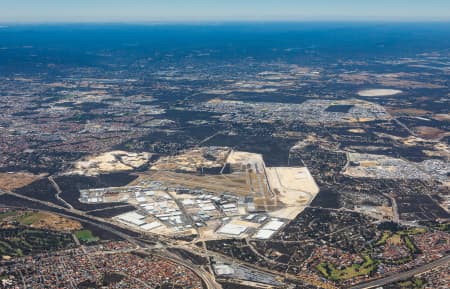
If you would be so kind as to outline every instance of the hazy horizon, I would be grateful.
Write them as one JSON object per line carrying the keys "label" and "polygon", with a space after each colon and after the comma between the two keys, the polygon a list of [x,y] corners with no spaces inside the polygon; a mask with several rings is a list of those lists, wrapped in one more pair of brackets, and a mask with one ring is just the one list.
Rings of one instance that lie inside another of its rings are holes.
{"label": "hazy horizon", "polygon": [[52,0],[33,1],[29,0],[5,0],[0,3],[0,23],[8,24],[71,23],[192,23],[219,22],[379,22],[450,22],[450,2],[442,0],[431,0],[427,1],[415,0],[408,1],[404,0],[391,1],[385,0],[376,1],[362,0],[358,1],[346,0],[339,1],[325,0],[310,1],[294,0],[277,1],[273,0],[249,0],[245,1],[231,0],[226,1],[208,0],[193,0],[189,1],[173,0],[157,0],[143,3],[136,0],[125,1],[111,0],[82,0],[71,2]]}

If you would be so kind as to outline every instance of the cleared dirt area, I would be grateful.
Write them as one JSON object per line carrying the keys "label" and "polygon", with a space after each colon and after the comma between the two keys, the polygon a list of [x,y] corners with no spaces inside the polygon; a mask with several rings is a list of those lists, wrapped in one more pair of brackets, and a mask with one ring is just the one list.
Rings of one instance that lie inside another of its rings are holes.
{"label": "cleared dirt area", "polygon": [[450,114],[436,114],[432,117],[435,119],[439,121],[450,121]]}
{"label": "cleared dirt area", "polygon": [[367,132],[363,129],[359,129],[358,128],[354,129],[349,129],[348,131],[352,133],[356,133],[360,134],[365,133]]}
{"label": "cleared dirt area", "polygon": [[225,160],[231,149],[224,147],[200,147],[202,148],[197,148],[186,151],[181,154],[174,156],[162,157],[152,166],[151,170],[161,170],[180,171],[194,173],[203,169],[211,169],[215,168],[218,172],[224,166]]}
{"label": "cleared dirt area", "polygon": [[369,89],[367,90],[363,90],[358,92],[359,97],[360,96],[367,97],[372,97],[389,96],[396,95],[402,93],[402,91],[401,90],[391,89]]}
{"label": "cleared dirt area", "polygon": [[152,154],[150,153],[137,153],[122,151],[111,151],[95,156],[88,157],[78,161],[74,165],[74,170],[69,173],[74,174],[79,174],[84,175],[93,176],[104,173],[123,171],[130,171],[146,164],[150,161]]}
{"label": "cleared dirt area", "polygon": [[385,109],[392,115],[404,115],[419,116],[423,116],[428,114],[432,112],[426,110],[413,108],[399,108],[389,107]]}
{"label": "cleared dirt area", "polygon": [[49,212],[38,211],[24,210],[11,210],[4,213],[0,214],[1,220],[4,224],[12,224],[26,226],[38,229],[45,229],[57,231],[64,231],[71,232],[82,229],[81,223]]}
{"label": "cleared dirt area", "polygon": [[8,190],[12,190],[26,186],[30,184],[34,181],[45,176],[44,174],[39,175],[35,175],[30,173],[24,172],[19,172],[15,173],[0,173],[0,189]]}
{"label": "cleared dirt area", "polygon": [[46,212],[30,212],[32,213],[27,213],[23,216],[19,218],[20,222],[34,228],[55,230],[58,231],[71,231],[80,230],[82,227],[81,223],[67,218],[62,217],[58,215]]}
{"label": "cleared dirt area", "polygon": [[237,151],[232,151],[229,155],[227,159],[227,162],[233,165],[236,164],[257,163],[261,164],[264,162],[262,156],[262,155],[254,153]]}
{"label": "cleared dirt area", "polygon": [[290,220],[294,220],[307,206],[290,206],[288,207],[287,207],[270,212],[269,215],[273,217],[281,218]]}
{"label": "cleared dirt area", "polygon": [[424,138],[427,139],[437,139],[450,135],[450,132],[447,132],[443,130],[434,127],[422,126],[417,126],[419,127],[415,127],[414,130],[419,136]]}
{"label": "cleared dirt area", "polygon": [[307,168],[303,167],[299,168],[289,167],[276,167],[272,168],[267,168],[267,174],[272,191],[276,193],[280,201],[286,205],[307,205],[312,201],[319,191],[319,188],[310,174]]}

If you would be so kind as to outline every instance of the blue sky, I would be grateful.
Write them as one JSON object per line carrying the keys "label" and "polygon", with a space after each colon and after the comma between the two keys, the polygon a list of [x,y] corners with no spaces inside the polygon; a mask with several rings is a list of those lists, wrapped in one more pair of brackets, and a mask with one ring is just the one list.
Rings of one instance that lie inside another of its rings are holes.
{"label": "blue sky", "polygon": [[450,21],[450,0],[59,0],[58,0],[0,0],[0,22],[144,22],[186,22],[209,21],[304,21],[319,20],[372,21],[376,20],[391,21]]}

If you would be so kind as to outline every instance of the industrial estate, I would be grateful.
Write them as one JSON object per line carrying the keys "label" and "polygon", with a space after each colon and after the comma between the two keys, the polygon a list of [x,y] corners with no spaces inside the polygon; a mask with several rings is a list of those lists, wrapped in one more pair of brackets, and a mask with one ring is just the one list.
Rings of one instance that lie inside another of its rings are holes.
{"label": "industrial estate", "polygon": [[[111,188],[99,188],[80,191],[80,202],[90,204],[126,202],[133,205],[137,210],[118,215],[115,219],[138,230],[158,234],[179,236],[184,235],[195,235],[204,240],[232,237],[248,237],[258,239],[268,239],[302,211],[312,202],[319,190],[313,178],[306,167],[266,167],[261,154],[236,151],[225,147],[204,147],[187,151],[176,156],[163,158],[154,164],[148,173],[142,174],[130,186]],[[207,170],[210,174],[204,175]]]}

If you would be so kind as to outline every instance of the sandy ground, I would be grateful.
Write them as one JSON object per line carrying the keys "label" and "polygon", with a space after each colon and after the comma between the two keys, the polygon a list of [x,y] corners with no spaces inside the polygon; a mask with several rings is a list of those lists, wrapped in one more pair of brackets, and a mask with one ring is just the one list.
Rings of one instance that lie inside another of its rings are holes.
{"label": "sandy ground", "polygon": [[382,220],[387,220],[385,219],[391,220],[395,217],[394,216],[392,207],[384,206],[364,206],[360,207],[356,207],[355,210],[377,219]]}
{"label": "sandy ground", "polygon": [[27,185],[40,178],[46,176],[43,174],[39,175],[35,175],[30,173],[24,172],[19,172],[15,173],[0,173],[0,189],[8,190],[12,190],[23,187]]}
{"label": "sandy ground", "polygon": [[264,162],[261,154],[251,153],[248,152],[232,151],[229,155],[226,161],[232,165],[241,164],[254,163],[258,163],[261,167]]}
{"label": "sandy ground", "polygon": [[420,116],[424,116],[432,112],[423,109],[411,108],[406,108],[390,107],[386,107],[386,110],[392,115],[401,115]]}
{"label": "sandy ground", "polygon": [[427,139],[437,139],[450,135],[450,132],[447,132],[443,130],[433,127],[421,126],[417,126],[419,127],[414,127],[413,129],[419,136],[424,138]]}
{"label": "sandy ground", "polygon": [[437,114],[432,117],[435,119],[441,121],[450,121],[450,114]]}
{"label": "sandy ground", "polygon": [[77,221],[72,220],[68,218],[61,217],[61,216],[46,212],[37,212],[28,218],[33,221],[30,226],[34,228],[47,229],[59,231],[73,231],[82,229],[82,224]]}
{"label": "sandy ground", "polygon": [[198,231],[200,235],[200,239],[207,240],[218,239],[225,238],[224,236],[220,236],[220,237],[214,232],[221,226],[221,222],[218,220],[208,221],[208,226],[198,228]]}
{"label": "sandy ground", "polygon": [[[160,170],[182,171],[196,173],[198,168],[211,168],[222,167],[228,154],[231,149],[224,147],[217,147],[211,151],[206,147],[202,147],[188,150],[178,155],[173,156],[161,157],[157,162],[152,165],[151,170],[157,171]],[[208,158],[208,155],[215,159]]]}
{"label": "sandy ground", "polygon": [[291,207],[287,207],[274,211],[273,211],[268,214],[272,217],[283,218],[283,219],[294,220],[297,216],[300,213],[307,207],[305,206],[289,206]]}
{"label": "sandy ground", "polygon": [[148,163],[152,155],[151,153],[137,153],[122,151],[111,151],[96,156],[92,156],[78,161],[74,164],[74,170],[69,173],[73,174],[92,175],[97,175],[101,173],[115,172],[120,171],[129,171]]}
{"label": "sandy ground", "polygon": [[362,134],[362,133],[366,133],[367,132],[363,129],[359,129],[355,128],[357,129],[349,129],[348,132]]}
{"label": "sandy ground", "polygon": [[370,89],[366,90],[363,90],[358,92],[358,96],[369,97],[389,96],[396,95],[402,93],[402,91],[401,90],[389,89]]}
{"label": "sandy ground", "polygon": [[286,167],[274,167],[272,168],[266,168],[267,174],[272,191],[279,193],[278,197],[280,201],[286,205],[298,205],[302,206],[307,205],[312,201],[319,191],[319,188],[310,174],[307,168],[303,167],[302,168]]}

